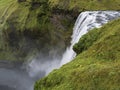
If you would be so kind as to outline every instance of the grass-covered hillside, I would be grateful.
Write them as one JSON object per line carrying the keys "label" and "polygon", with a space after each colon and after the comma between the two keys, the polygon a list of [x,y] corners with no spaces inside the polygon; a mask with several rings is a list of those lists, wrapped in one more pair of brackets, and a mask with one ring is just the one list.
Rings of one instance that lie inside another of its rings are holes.
{"label": "grass-covered hillside", "polygon": [[[0,60],[13,60],[17,61],[22,60],[22,61],[31,57],[28,56],[33,56],[41,52],[45,54],[49,54],[49,51],[51,50],[55,51],[54,50],[58,51],[58,53],[61,53],[69,43],[73,25],[75,20],[73,16],[69,13],[59,12],[53,10],[49,8],[48,0],[0,0]],[[58,48],[59,50],[55,49]]]}
{"label": "grass-covered hillside", "polygon": [[63,66],[59,69],[52,72],[47,76],[39,81],[37,81],[35,85],[34,90],[120,90],[120,41],[120,19],[116,20],[115,20],[103,26],[103,27],[99,29],[95,29],[91,31],[90,31],[80,39],[80,40],[74,47],[74,49],[77,53],[78,54],[76,58],[71,62]]}
{"label": "grass-covered hillside", "polygon": [[74,10],[82,11],[85,10],[120,10],[120,0],[49,0],[51,7],[59,8],[59,9]]}

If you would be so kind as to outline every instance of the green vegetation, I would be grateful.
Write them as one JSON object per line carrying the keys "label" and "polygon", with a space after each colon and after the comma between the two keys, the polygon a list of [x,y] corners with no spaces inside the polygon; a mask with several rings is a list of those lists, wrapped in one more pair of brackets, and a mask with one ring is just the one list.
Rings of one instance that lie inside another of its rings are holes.
{"label": "green vegetation", "polygon": [[59,53],[61,53],[69,43],[73,25],[75,20],[74,21],[74,17],[68,14],[65,14],[61,12],[59,14],[55,11],[51,10],[48,3],[48,0],[26,0],[21,2],[16,0],[0,0],[0,60],[2,60],[23,61],[31,57],[28,56],[33,56],[40,52],[42,52],[46,54],[47,55],[51,49],[55,49],[52,47],[59,48]]}
{"label": "green vegetation", "polygon": [[81,38],[79,42],[74,46],[74,48],[78,55],[77,56],[73,61],[63,66],[59,69],[52,72],[47,76],[39,81],[37,81],[35,85],[34,90],[120,90],[120,41],[120,34],[119,29],[120,31],[120,24],[119,26],[120,20],[120,19],[117,19],[105,25],[101,28],[99,29],[95,29],[89,32]]}
{"label": "green vegetation", "polygon": [[[60,54],[65,48],[65,47],[69,45],[70,38],[74,22],[76,18],[81,11],[92,10],[120,10],[120,0],[63,0],[23,0],[22,2],[15,0],[0,0],[0,60],[22,61],[27,60],[29,56],[33,56],[40,52],[41,52],[48,56],[50,50],[55,50]],[[82,37],[79,42],[75,45],[73,49],[75,50],[78,55],[73,61],[66,65],[64,65],[60,70],[55,70],[46,77],[35,83],[35,90],[120,90],[120,41],[120,35],[119,28],[120,30],[119,22],[120,24],[120,19],[111,22],[99,29],[90,31],[90,32]]]}
{"label": "green vegetation", "polygon": [[74,45],[73,50],[78,54],[85,50],[87,50],[92,44],[93,46],[93,44],[98,38],[99,36],[100,38],[100,33],[101,33],[100,29],[95,30],[97,29],[95,29],[90,31],[89,32],[89,33],[85,35],[80,38],[79,42]]}
{"label": "green vegetation", "polygon": [[118,0],[108,0],[110,1],[106,0],[49,0],[51,7],[60,8],[58,9],[72,10],[76,10],[80,12],[80,11],[89,10],[119,10],[120,8],[120,1]]}
{"label": "green vegetation", "polygon": [[[37,53],[42,52],[48,54],[50,50],[55,48],[59,48],[58,53],[59,53],[63,52],[66,46],[68,46],[71,38],[72,29],[75,21],[78,15],[81,11],[90,10],[119,10],[120,8],[120,1],[116,0],[109,0],[109,4],[107,0],[0,0],[0,60],[16,60],[14,61],[24,60],[29,58],[29,56],[33,56]],[[47,51],[48,53],[45,52]]]}

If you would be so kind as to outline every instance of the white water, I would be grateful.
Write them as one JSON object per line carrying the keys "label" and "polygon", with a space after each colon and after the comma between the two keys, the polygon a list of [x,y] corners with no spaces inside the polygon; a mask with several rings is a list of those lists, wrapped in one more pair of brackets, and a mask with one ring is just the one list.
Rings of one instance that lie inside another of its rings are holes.
{"label": "white water", "polygon": [[82,12],[78,17],[76,21],[75,25],[73,29],[73,32],[72,39],[70,47],[68,47],[63,55],[62,59],[60,64],[61,66],[71,61],[76,55],[76,54],[73,50],[73,48],[72,50],[74,44],[78,42],[81,37],[82,36],[88,32],[90,30],[94,28],[99,28],[104,24],[105,24],[109,21],[117,18],[120,17],[120,12],[116,11],[85,11],[87,12]]}
{"label": "white water", "polygon": [[[78,42],[81,36],[85,34],[90,30],[94,28],[98,28],[109,21],[117,18],[120,17],[120,12],[114,11],[88,11],[81,13],[76,21],[73,31],[73,33],[70,47],[68,47],[62,57],[62,59],[58,58],[57,53],[54,52],[54,50],[52,51],[56,54],[53,54],[53,58],[43,57],[41,55],[39,59],[33,59],[31,62],[27,63],[27,71],[28,73],[26,73],[26,71],[22,69],[18,69],[14,67],[13,68],[9,68],[9,65],[8,68],[2,67],[0,67],[0,90],[33,90],[34,82],[38,79],[45,76],[46,75],[53,70],[53,69],[58,68],[64,64],[68,63],[69,62],[74,58],[76,54],[75,53],[72,49],[73,45]],[[29,75],[27,74],[29,73]]]}
{"label": "white water", "polygon": [[57,56],[52,59],[46,58],[39,58],[39,60],[37,60],[35,59],[30,62],[27,68],[28,71],[30,76],[33,77],[39,76],[41,77],[45,75],[46,75],[53,70],[53,69],[58,68],[74,59],[74,58],[76,55],[76,54],[73,50],[73,48],[72,50],[74,44],[78,42],[81,36],[85,34],[90,30],[94,28],[99,28],[104,24],[105,24],[109,21],[117,18],[120,17],[120,12],[116,11],[85,11],[87,12],[82,12],[78,17],[75,23],[73,30],[73,35],[71,36],[72,38],[70,48],[69,46],[63,54],[62,59],[58,58]]}
{"label": "white water", "polygon": [[[35,80],[39,79],[39,78],[43,77],[53,70],[54,69],[58,68],[74,59],[74,58],[76,55],[76,54],[72,49],[74,44],[78,42],[81,36],[85,34],[90,30],[94,28],[99,28],[104,24],[105,24],[109,21],[117,18],[120,17],[120,12],[114,11],[85,11],[87,12],[82,12],[78,17],[75,24],[73,29],[73,33],[70,48],[69,46],[63,54],[62,58],[58,58],[57,55],[57,53],[53,54],[53,58],[50,58],[48,57],[52,55],[50,55],[45,57],[45,56],[40,55],[40,57],[36,59],[34,59],[28,63],[27,64],[27,72],[28,72],[30,77]],[[53,51],[54,53],[54,50]]]}

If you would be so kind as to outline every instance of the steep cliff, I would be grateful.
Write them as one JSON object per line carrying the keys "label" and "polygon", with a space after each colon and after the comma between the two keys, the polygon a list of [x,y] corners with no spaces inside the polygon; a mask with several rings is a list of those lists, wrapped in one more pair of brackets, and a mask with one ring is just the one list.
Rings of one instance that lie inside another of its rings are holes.
{"label": "steep cliff", "polygon": [[[28,59],[30,55],[33,56],[37,54],[38,53],[43,52],[47,55],[49,55],[49,51],[54,50],[58,51],[58,53],[62,53],[64,50],[67,45],[68,47],[71,38],[71,34],[74,22],[75,22],[76,18],[81,11],[90,10],[119,10],[120,6],[120,1],[116,0],[109,0],[109,4],[107,0],[70,0],[72,1],[66,0],[5,0],[1,0],[0,3],[0,38],[0,59],[3,60],[23,60]],[[59,48],[59,50],[54,49]]]}
{"label": "steep cliff", "polygon": [[[51,53],[55,52],[60,55],[64,51],[66,46],[68,46],[70,42],[73,25],[79,13],[83,11],[90,10],[120,10],[120,0],[0,0],[0,60],[9,60],[17,62],[26,60],[32,57],[36,56],[36,54],[42,52],[45,56],[52,56]],[[75,60],[68,64],[63,66],[60,70],[55,70],[46,77],[35,83],[35,90],[87,90],[96,90],[96,88],[99,90],[120,90],[120,69],[120,47],[119,49],[120,43],[120,35],[119,28],[120,30],[119,22],[120,24],[120,19],[112,22],[106,25],[100,29],[91,31],[87,34],[75,45],[73,49],[77,52],[78,55]],[[94,40],[92,39],[94,34]],[[83,46],[80,45],[82,42]]]}
{"label": "steep cliff", "polygon": [[[45,54],[45,55],[49,55],[49,51],[54,49],[59,52],[57,53],[61,53],[64,51],[65,47],[69,45],[70,38],[72,30],[73,24],[74,24],[75,16],[72,16],[71,12],[63,11],[65,10],[59,11],[50,8],[47,0],[21,0],[23,1],[17,0],[1,0],[0,3],[0,48],[0,60],[13,60],[22,61],[29,58],[29,56],[33,56],[41,52]],[[55,49],[58,48],[59,50]]]}
{"label": "steep cliff", "polygon": [[78,53],[77,57],[71,62],[63,66],[59,69],[52,72],[46,77],[37,82],[36,82],[34,90],[119,90],[120,88],[120,46],[120,41],[119,43],[120,37],[120,31],[119,33],[120,28],[119,23],[120,23],[120,19],[116,20],[115,20],[105,25],[101,28],[99,29],[95,29],[89,32],[81,38],[79,42],[74,46],[74,50]]}

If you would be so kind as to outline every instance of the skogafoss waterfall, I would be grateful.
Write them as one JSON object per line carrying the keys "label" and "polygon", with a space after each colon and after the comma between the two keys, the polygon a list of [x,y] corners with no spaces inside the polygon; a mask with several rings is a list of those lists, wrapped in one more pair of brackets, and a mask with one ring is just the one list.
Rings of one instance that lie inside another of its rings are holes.
{"label": "skogafoss waterfall", "polygon": [[[1,68],[0,71],[0,90],[33,90],[34,84],[35,81],[46,75],[54,69],[58,68],[64,64],[68,63],[69,62],[74,58],[76,54],[75,53],[72,49],[74,44],[78,42],[81,36],[85,34],[90,30],[94,28],[98,28],[109,21],[117,18],[120,17],[120,12],[116,11],[85,11],[87,12],[82,12],[78,17],[78,19],[77,19],[73,29],[73,33],[70,47],[67,48],[65,52],[64,52],[62,57],[58,57],[56,52],[54,51],[55,49],[52,51],[52,50],[50,51],[55,53],[51,54],[48,56],[43,55],[43,53],[38,55],[39,57],[40,58],[35,58],[30,61],[26,62],[21,68],[17,69],[16,67],[12,67],[8,69],[7,67],[5,68]],[[49,58],[49,56],[52,56],[52,58]],[[25,70],[26,68],[27,70],[27,71]]]}
{"label": "skogafoss waterfall", "polygon": [[57,56],[52,60],[48,58],[39,58],[39,60],[34,59],[34,60],[31,61],[28,65],[27,69],[29,73],[32,78],[34,77],[38,77],[38,78],[42,77],[46,75],[53,70],[53,69],[58,68],[64,64],[65,64],[71,61],[76,55],[74,51],[72,49],[74,44],[78,42],[81,36],[85,34],[90,30],[94,28],[99,28],[104,24],[105,24],[109,21],[117,18],[120,17],[120,12],[116,11],[85,11],[87,12],[82,12],[78,17],[75,24],[73,29],[73,33],[70,48],[69,46],[63,54],[62,59],[58,58]]}
{"label": "skogafoss waterfall", "polygon": [[73,50],[73,48],[72,50],[74,44],[78,42],[82,35],[86,34],[88,31],[94,28],[99,28],[104,24],[105,24],[109,21],[117,18],[120,17],[120,12],[116,11],[85,11],[87,12],[82,12],[78,17],[76,21],[75,25],[73,29],[73,32],[72,39],[70,47],[68,47],[63,55],[60,65],[62,66],[62,65],[67,63],[71,61],[76,55],[76,54]]}

